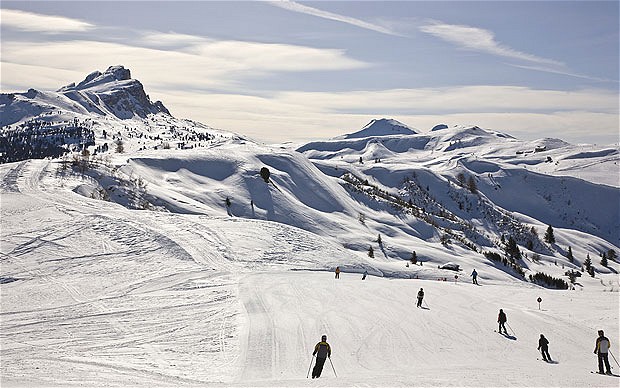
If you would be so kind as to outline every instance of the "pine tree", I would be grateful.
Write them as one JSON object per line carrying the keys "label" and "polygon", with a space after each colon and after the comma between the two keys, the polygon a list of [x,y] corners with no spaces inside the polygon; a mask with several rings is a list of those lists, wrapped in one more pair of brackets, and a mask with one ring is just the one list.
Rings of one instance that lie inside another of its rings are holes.
{"label": "pine tree", "polygon": [[477,192],[477,185],[475,180],[473,176],[470,176],[468,180],[467,185],[468,188],[471,193],[476,194]]}
{"label": "pine tree", "polygon": [[607,256],[605,252],[604,251],[601,255],[602,257],[600,263],[603,267],[607,267],[608,265],[608,261]]}
{"label": "pine tree", "polygon": [[521,257],[519,248],[515,240],[512,236],[510,236],[507,243],[505,250],[508,255],[512,258],[516,258],[518,259]]}
{"label": "pine tree", "polygon": [[374,258],[374,251],[372,247],[373,246],[369,246],[368,255],[369,257]]}
{"label": "pine tree", "polygon": [[417,262],[417,255],[415,251],[413,251],[411,257],[410,261],[412,264],[416,264]]}
{"label": "pine tree", "polygon": [[544,238],[545,242],[552,244],[556,242],[554,235],[553,228],[549,225],[546,231]]}
{"label": "pine tree", "polygon": [[586,260],[584,262],[584,266],[586,270],[586,272],[590,273],[591,264],[592,264],[589,253],[588,252]]}
{"label": "pine tree", "polygon": [[567,256],[566,256],[571,263],[574,263],[574,257],[572,251],[572,249],[569,245],[568,250]]}
{"label": "pine tree", "polygon": [[378,234],[377,242],[380,246],[382,244],[382,240],[380,234]]}

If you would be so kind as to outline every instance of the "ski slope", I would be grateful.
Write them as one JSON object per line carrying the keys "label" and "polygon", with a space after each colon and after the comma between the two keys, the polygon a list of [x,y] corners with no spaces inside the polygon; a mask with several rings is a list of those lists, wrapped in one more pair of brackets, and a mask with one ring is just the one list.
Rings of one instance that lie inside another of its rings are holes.
{"label": "ski slope", "polygon": [[[58,176],[55,163],[43,159],[0,165],[1,221],[1,285],[0,342],[1,386],[514,386],[618,386],[618,377],[589,374],[597,367],[593,351],[597,329],[605,330],[617,357],[619,340],[618,273],[597,273],[597,278],[578,278],[584,286],[574,291],[549,290],[503,277],[491,269],[478,268],[480,286],[471,285],[467,272],[460,272],[458,282],[436,280],[437,271],[420,267],[404,268],[402,262],[371,258],[352,252],[328,237],[273,221],[221,215],[140,211],[77,194],[74,189],[88,183],[85,175]],[[313,348],[323,334],[327,334],[337,378],[328,362],[319,381],[306,378]],[[538,361],[537,341],[541,332],[550,340],[550,353],[557,364]],[[504,308],[513,334],[508,337],[495,333],[498,308]],[[415,308],[415,295],[422,286],[426,293],[424,309]],[[409,272],[411,279],[385,277],[390,271]],[[339,280],[334,279],[333,267],[345,268]],[[362,282],[360,272],[366,267],[371,275]],[[540,311],[536,298],[543,298]]]}

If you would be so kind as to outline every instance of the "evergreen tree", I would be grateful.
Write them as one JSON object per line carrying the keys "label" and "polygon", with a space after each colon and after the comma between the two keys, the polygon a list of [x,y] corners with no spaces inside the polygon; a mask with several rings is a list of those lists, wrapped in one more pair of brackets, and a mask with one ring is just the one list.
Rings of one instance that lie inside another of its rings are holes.
{"label": "evergreen tree", "polygon": [[116,153],[123,153],[124,151],[124,143],[122,139],[118,139],[116,142]]}
{"label": "evergreen tree", "polygon": [[607,258],[613,261],[615,261],[617,257],[615,250],[611,249],[610,248],[607,252]]}
{"label": "evergreen tree", "polygon": [[382,240],[380,234],[378,234],[377,242],[380,246],[382,244]]}
{"label": "evergreen tree", "polygon": [[270,172],[268,168],[266,167],[262,167],[260,171],[260,174],[264,181],[267,183],[269,182],[270,174]]}
{"label": "evergreen tree", "polygon": [[574,263],[574,257],[572,251],[572,249],[569,245],[568,250],[567,256],[566,256],[571,263]]}
{"label": "evergreen tree", "polygon": [[517,244],[515,240],[512,236],[510,236],[506,245],[505,251],[511,258],[515,258],[520,259],[521,255],[520,256],[520,251]]}
{"label": "evergreen tree", "polygon": [[592,264],[589,253],[587,255],[586,261],[585,259],[584,264],[586,272],[590,273],[591,264]]}
{"label": "evergreen tree", "polygon": [[369,257],[374,258],[374,251],[372,247],[373,246],[369,246],[368,255]]}
{"label": "evergreen tree", "polygon": [[607,267],[608,265],[608,261],[607,256],[605,252],[604,251],[601,255],[602,257],[600,263],[603,267]]}
{"label": "evergreen tree", "polygon": [[467,185],[468,188],[471,193],[476,194],[477,192],[477,185],[475,180],[473,176],[470,176],[468,180]]}
{"label": "evergreen tree", "polygon": [[556,242],[554,235],[553,228],[549,225],[546,231],[544,238],[545,242],[552,244]]}
{"label": "evergreen tree", "polygon": [[417,262],[417,255],[415,251],[413,251],[411,257],[410,261],[412,264],[416,264]]}

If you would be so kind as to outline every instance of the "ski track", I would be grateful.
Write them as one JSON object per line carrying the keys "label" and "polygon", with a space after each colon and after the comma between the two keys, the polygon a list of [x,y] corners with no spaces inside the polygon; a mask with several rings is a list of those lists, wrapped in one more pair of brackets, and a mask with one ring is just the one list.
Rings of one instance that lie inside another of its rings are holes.
{"label": "ski track", "polygon": [[[130,212],[115,205],[70,194],[60,194],[47,187],[44,182],[49,170],[49,161],[27,161],[10,168],[2,175],[0,187],[3,194],[23,195],[25,206],[7,211],[27,212],[45,208],[46,228],[28,231],[23,224],[2,247],[3,274],[7,267],[41,283],[49,284],[51,293],[61,290],[60,298],[41,298],[47,301],[37,308],[21,308],[15,303],[3,303],[2,320],[2,354],[13,358],[3,363],[3,380],[19,379],[33,367],[37,355],[50,354],[45,358],[50,365],[40,369],[52,370],[57,363],[85,363],[84,359],[72,357],[73,349],[98,361],[88,361],[95,369],[140,371],[137,375],[160,382],[172,379],[191,384],[209,381],[209,375],[216,375],[235,370],[238,357],[235,343],[236,317],[239,309],[236,299],[234,282],[227,273],[212,270],[223,267],[204,248],[188,253],[183,247],[196,248],[198,240],[186,231],[196,229],[196,225],[181,221],[171,225],[187,229],[175,233],[174,229],[163,231],[148,212]],[[71,281],[85,272],[94,276],[111,274],[121,275],[112,284],[94,284],[94,289],[84,289],[84,281]],[[148,271],[150,275],[132,279],[123,264],[153,261],[159,265]],[[177,321],[181,316],[204,312],[206,319],[197,319],[196,325],[178,327]],[[83,238],[95,242],[92,246],[85,246],[83,254],[76,254],[72,240]],[[176,352],[171,344],[188,344],[183,352]],[[198,302],[189,294],[209,296],[204,302]],[[62,261],[63,274],[55,270]],[[36,381],[45,382],[45,372]],[[80,379],[66,375],[67,381]],[[30,333],[40,332],[36,340]],[[180,374],[198,376],[191,379]],[[173,258],[172,267],[165,264]],[[29,265],[35,259],[40,265]],[[187,369],[194,364],[201,367]],[[186,367],[179,370],[178,363]]]}
{"label": "ski track", "polygon": [[[550,370],[544,384],[592,386],[593,379],[579,375],[582,365],[596,360],[575,354],[574,349],[590,348],[593,341],[582,334],[596,332],[594,320],[575,319],[568,301],[540,310],[523,308],[533,293],[530,289],[492,286],[481,288],[462,283],[383,279],[370,276],[363,283],[357,274],[342,272],[339,280],[330,272],[286,271],[282,269],[328,269],[332,264],[318,264],[316,257],[327,258],[326,262],[343,265],[357,260],[306,231],[270,222],[128,210],[117,205],[80,196],[45,183],[52,171],[49,161],[27,161],[2,169],[0,192],[5,196],[21,196],[3,211],[3,240],[1,252],[2,274],[29,281],[3,284],[3,302],[0,320],[2,384],[58,385],[58,370],[62,370],[62,385],[223,386],[298,386],[312,383],[305,380],[314,345],[325,332],[333,348],[332,359],[325,364],[320,386],[366,386],[389,385],[445,386],[453,384],[519,386],[536,384],[539,375],[528,368],[538,368],[536,340],[520,333],[544,332],[550,339],[550,354],[568,367],[569,376]],[[499,307],[507,311],[509,324],[517,330],[514,341],[492,332]],[[570,303],[587,304],[583,293],[544,293],[545,301],[571,297]],[[423,284],[428,308],[415,309],[415,294]],[[16,221],[25,216],[41,225],[37,229]],[[20,294],[29,293],[32,306],[21,306]],[[453,318],[472,315],[489,317],[488,321]],[[510,359],[528,360],[532,362],[515,368]],[[331,361],[344,381],[334,380]],[[614,386],[602,378],[594,384]],[[552,330],[559,321],[565,330]],[[451,311],[442,310],[443,305],[455,306]]]}

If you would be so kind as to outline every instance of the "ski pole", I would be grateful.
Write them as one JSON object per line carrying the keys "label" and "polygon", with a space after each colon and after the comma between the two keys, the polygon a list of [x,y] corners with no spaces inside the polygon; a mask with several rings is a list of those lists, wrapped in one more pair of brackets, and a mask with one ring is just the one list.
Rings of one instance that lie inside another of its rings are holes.
{"label": "ski pole", "polygon": [[516,334],[510,325],[506,322],[506,326],[507,324],[508,326],[512,332],[514,336],[515,335],[516,337]]}
{"label": "ski pole", "polygon": [[335,369],[331,360],[331,357],[328,357],[330,361],[330,363],[334,372],[335,376],[336,378],[337,376]]}
{"label": "ski pole", "polygon": [[308,371],[307,376],[308,379],[309,377],[310,369],[311,369],[314,358],[314,356],[313,354],[311,361]]}
{"label": "ski pole", "polygon": [[612,350],[608,350],[609,352],[612,356],[612,357],[618,366],[620,367],[620,363],[619,365],[618,362],[615,357],[611,351]]}

